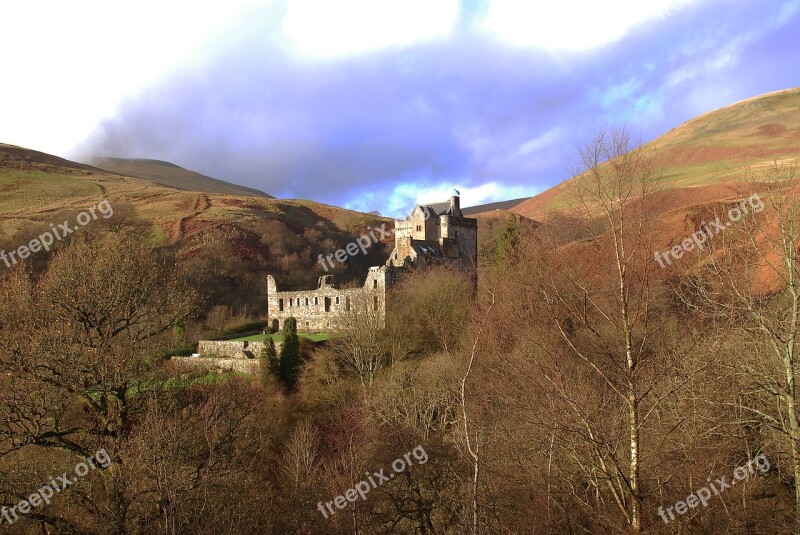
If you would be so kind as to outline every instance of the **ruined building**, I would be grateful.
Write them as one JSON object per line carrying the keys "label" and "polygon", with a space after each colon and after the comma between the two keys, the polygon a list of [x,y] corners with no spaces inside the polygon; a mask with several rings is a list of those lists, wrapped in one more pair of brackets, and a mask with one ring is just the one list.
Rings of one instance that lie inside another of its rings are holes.
{"label": "ruined building", "polygon": [[340,289],[333,285],[332,275],[320,276],[318,287],[312,290],[278,291],[274,276],[268,275],[267,315],[268,325],[274,330],[280,330],[286,318],[296,317],[298,330],[309,332],[335,329],[339,317],[357,307],[370,307],[372,311],[384,318],[387,310],[387,293],[403,274],[420,267],[439,264],[449,264],[465,271],[477,282],[477,219],[467,218],[461,213],[459,196],[454,196],[447,202],[417,206],[405,220],[396,220],[394,231],[395,245],[385,265],[369,268],[363,287]]}

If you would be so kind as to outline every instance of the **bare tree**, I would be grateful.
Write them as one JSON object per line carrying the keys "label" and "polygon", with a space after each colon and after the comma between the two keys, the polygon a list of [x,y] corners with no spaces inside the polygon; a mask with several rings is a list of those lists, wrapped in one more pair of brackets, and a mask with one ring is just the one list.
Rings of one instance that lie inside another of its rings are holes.
{"label": "bare tree", "polygon": [[[80,505],[92,513],[111,509],[106,521],[123,532],[128,505],[114,482],[119,474],[119,446],[131,432],[135,415],[141,406],[141,398],[131,395],[147,389],[147,378],[158,365],[157,350],[172,328],[191,316],[198,297],[185,277],[166,259],[127,239],[109,236],[90,239],[75,239],[70,246],[58,252],[40,279],[36,280],[19,268],[3,280],[0,292],[0,458],[19,452],[65,452],[77,459],[85,459],[103,445],[115,461],[104,473],[113,506],[107,509],[87,501]],[[64,524],[80,517],[50,518],[44,512],[42,522]]]}
{"label": "bare tree", "polygon": [[[766,424],[775,434],[776,458],[788,458],[794,481],[794,532],[800,535],[800,415],[798,411],[797,375],[800,326],[800,203],[796,162],[777,162],[752,172],[749,191],[740,198],[722,204],[715,216],[724,222],[725,230],[705,246],[699,276],[689,278],[680,296],[698,314],[724,323],[743,345],[739,358],[729,363],[732,375],[745,378],[742,390],[733,404],[743,426]],[[761,187],[766,199],[752,191],[754,185]],[[769,446],[763,443],[758,448]]]}
{"label": "bare tree", "polygon": [[357,376],[365,389],[372,385],[378,373],[389,364],[391,347],[387,338],[383,333],[384,323],[383,297],[366,291],[358,291],[350,294],[351,304],[350,309],[339,318],[335,327],[340,336],[335,342],[334,346],[339,362],[348,370]]}
{"label": "bare tree", "polygon": [[[575,420],[574,437],[581,437],[588,449],[575,450],[574,461],[586,471],[585,477],[595,486],[598,499],[605,492],[623,516],[628,529],[638,533],[643,527],[642,508],[645,492],[642,484],[643,428],[647,420],[658,415],[660,405],[675,394],[697,370],[692,370],[682,380],[670,381],[686,352],[692,350],[692,340],[670,338],[664,327],[667,320],[665,294],[657,264],[653,261],[651,197],[659,188],[661,176],[658,160],[643,147],[633,143],[624,127],[601,132],[581,152],[581,164],[570,184],[584,221],[583,241],[559,246],[543,268],[540,293],[561,344],[542,336],[537,342],[543,347],[541,362],[548,362],[543,378]],[[574,388],[593,388],[599,395],[581,404]],[[572,357],[579,366],[574,372],[566,364],[564,357]],[[614,526],[613,518],[601,516],[605,523]],[[594,511],[599,511],[604,500],[597,499]],[[591,509],[591,499],[582,499],[578,500]],[[626,446],[620,441],[624,433]]]}
{"label": "bare tree", "polygon": [[471,425],[467,404],[468,400],[467,393],[467,383],[474,368],[481,337],[490,317],[494,303],[495,294],[490,294],[490,302],[482,313],[482,318],[480,322],[471,347],[463,376],[460,381],[460,403],[462,411],[463,437],[464,444],[472,466],[471,505],[471,532],[475,535],[479,534],[479,517],[478,490],[481,462],[481,448],[487,444],[474,424]]}

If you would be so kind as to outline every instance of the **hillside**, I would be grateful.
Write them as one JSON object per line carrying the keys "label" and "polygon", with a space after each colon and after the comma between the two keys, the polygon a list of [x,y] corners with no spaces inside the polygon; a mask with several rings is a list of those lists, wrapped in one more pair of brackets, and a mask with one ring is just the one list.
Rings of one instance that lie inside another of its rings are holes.
{"label": "hillside", "polygon": [[528,197],[527,197],[504,201],[500,201],[462,208],[462,213],[468,216],[472,216],[485,213],[497,211],[505,211],[510,210],[529,199]]}
{"label": "hillside", "polygon": [[[140,232],[152,246],[172,252],[178,260],[194,263],[211,286],[218,301],[236,307],[246,306],[256,313],[264,307],[262,286],[265,273],[273,273],[284,288],[313,286],[323,269],[316,263],[317,255],[333,251],[361,235],[368,225],[381,225],[385,218],[303,200],[280,200],[263,197],[212,194],[183,191],[140,178],[123,175],[11,145],[0,145],[0,248],[13,249],[48,229],[51,223],[58,224],[95,205],[105,197],[114,208],[114,215],[106,221],[100,219],[80,232],[90,232],[94,226],[108,225]],[[334,273],[340,281],[362,277],[368,266],[382,264],[388,255],[385,246],[371,247],[368,255],[357,255]],[[35,266],[46,257],[40,253],[30,262]]]}
{"label": "hillside", "polygon": [[207,193],[274,198],[272,196],[259,190],[238,185],[204,175],[165,161],[146,159],[132,159],[105,157],[99,157],[90,161],[94,166],[120,174],[144,179],[182,190]]}
{"label": "hillside", "polygon": [[[674,209],[725,198],[729,195],[732,185],[747,178],[747,168],[757,169],[777,160],[795,159],[800,153],[800,88],[794,88],[750,98],[718,110],[707,113],[686,122],[645,145],[654,152],[663,163],[665,188],[670,192],[670,208]],[[548,212],[562,210],[570,206],[565,196],[567,181],[556,186],[517,205],[512,211],[529,217],[540,218]]]}

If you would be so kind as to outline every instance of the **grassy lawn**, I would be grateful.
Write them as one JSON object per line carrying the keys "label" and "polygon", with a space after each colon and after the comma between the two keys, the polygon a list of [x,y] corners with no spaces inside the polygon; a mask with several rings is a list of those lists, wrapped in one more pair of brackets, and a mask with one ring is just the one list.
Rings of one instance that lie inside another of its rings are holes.
{"label": "grassy lawn", "polygon": [[[271,337],[276,343],[280,343],[283,341],[283,337],[281,333],[277,333],[270,335],[265,335],[261,334],[238,338],[228,341],[234,341],[263,342],[266,340],[267,336]],[[318,342],[327,340],[333,337],[334,335],[327,333],[312,333],[314,334],[299,333],[300,338],[306,338],[314,342]]]}

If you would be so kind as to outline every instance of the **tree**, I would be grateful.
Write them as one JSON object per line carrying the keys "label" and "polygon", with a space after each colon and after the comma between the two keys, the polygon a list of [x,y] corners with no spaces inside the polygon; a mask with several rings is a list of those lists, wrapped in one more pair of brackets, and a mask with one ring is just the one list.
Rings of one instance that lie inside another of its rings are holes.
{"label": "tree", "polygon": [[283,343],[280,354],[279,371],[279,377],[289,389],[294,387],[298,379],[300,363],[300,343],[296,325],[296,319],[292,317],[288,317],[284,323],[283,332]]}
{"label": "tree", "polygon": [[390,295],[391,314],[386,319],[387,327],[395,338],[406,339],[407,351],[416,352],[427,350],[431,352],[442,351],[449,354],[457,350],[469,317],[470,301],[474,292],[474,288],[469,277],[459,270],[448,266],[438,266],[418,271],[404,278],[398,286],[394,287]]}
{"label": "tree", "polygon": [[[0,464],[17,454],[28,456],[41,455],[74,463],[93,454],[102,444],[112,457],[112,465],[102,473],[110,504],[106,506],[69,494],[64,499],[75,500],[75,510],[97,515],[94,521],[111,525],[116,533],[125,533],[124,521],[130,503],[121,484],[125,471],[118,466],[120,454],[134,429],[135,415],[142,410],[144,392],[156,383],[149,380],[160,363],[156,356],[169,341],[171,332],[194,314],[200,298],[186,275],[176,263],[127,237],[110,236],[78,237],[56,254],[39,280],[34,280],[20,268],[0,281],[0,441]],[[46,509],[37,514],[43,524],[72,527],[66,531],[80,532],[81,514],[66,516]],[[11,496],[6,489],[0,489],[0,495]],[[40,481],[38,476],[24,485]]]}
{"label": "tree", "polygon": [[337,320],[336,331],[340,336],[333,345],[339,363],[344,369],[358,377],[364,389],[372,385],[379,371],[383,369],[389,362],[390,349],[388,338],[383,331],[384,327],[384,315],[380,306],[376,307],[372,294],[360,291],[350,294],[351,304],[350,310],[346,312]]}
{"label": "tree", "polygon": [[270,337],[265,347],[268,367],[269,371],[273,376],[278,377],[280,374],[280,362],[274,339]]}
{"label": "tree", "polygon": [[507,220],[497,240],[494,258],[494,261],[499,264],[514,259],[518,251],[520,236],[519,227],[519,223],[515,216],[510,216]]}
{"label": "tree", "polygon": [[[542,348],[537,358],[542,363],[543,375],[550,393],[573,419],[573,438],[570,447],[582,477],[594,490],[593,495],[575,495],[579,503],[615,530],[642,531],[642,503],[646,494],[642,484],[643,438],[645,423],[657,428],[661,410],[698,370],[680,370],[692,346],[693,332],[675,337],[671,329],[663,276],[653,259],[652,218],[648,212],[651,195],[659,189],[661,174],[657,159],[644,148],[633,143],[624,127],[602,132],[581,151],[581,165],[571,182],[578,208],[583,214],[585,240],[557,248],[537,270],[543,274],[539,284],[540,299],[555,331],[554,340],[542,335],[534,342]],[[605,510],[609,503],[624,517],[624,526]],[[665,424],[660,430],[652,429],[647,436],[676,431]]]}
{"label": "tree", "polygon": [[273,377],[279,378],[280,374],[280,362],[274,341],[270,335],[264,342],[264,346],[259,356],[259,372],[262,386],[266,386],[270,384]]}
{"label": "tree", "polygon": [[742,427],[769,430],[759,448],[772,441],[778,451],[771,458],[788,460],[794,481],[794,534],[800,534],[800,401],[796,382],[799,371],[800,339],[800,200],[798,196],[796,163],[776,163],[758,172],[750,181],[766,189],[767,201],[749,190],[744,200],[737,200],[722,207],[719,219],[731,222],[717,238],[706,245],[700,277],[690,278],[681,296],[693,311],[727,325],[732,333],[748,350],[740,350],[741,355],[730,364],[734,377],[743,377],[745,382],[733,404]]}

